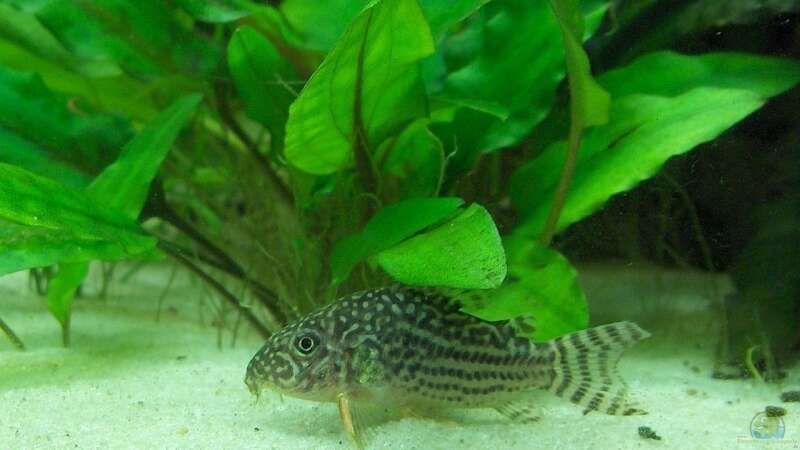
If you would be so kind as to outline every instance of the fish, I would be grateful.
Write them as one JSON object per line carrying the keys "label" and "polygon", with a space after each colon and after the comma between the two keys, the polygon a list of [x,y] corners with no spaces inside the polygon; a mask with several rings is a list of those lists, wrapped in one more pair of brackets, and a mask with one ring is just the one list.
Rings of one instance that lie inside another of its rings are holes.
{"label": "fish", "polygon": [[296,398],[337,404],[344,429],[357,448],[363,448],[368,421],[374,409],[401,411],[405,415],[426,417],[448,408],[493,408],[512,421],[531,422],[539,419],[536,404],[525,393],[541,390],[548,391],[584,408],[584,414],[593,411],[614,415],[637,415],[647,413],[629,400],[627,385],[617,373],[616,366],[624,350],[650,335],[633,322],[625,321],[598,326],[540,342],[530,339],[530,322],[525,320],[486,321],[462,312],[465,296],[451,290],[392,285],[346,295],[272,334],[250,361],[246,369],[245,384],[257,398],[265,388]]}

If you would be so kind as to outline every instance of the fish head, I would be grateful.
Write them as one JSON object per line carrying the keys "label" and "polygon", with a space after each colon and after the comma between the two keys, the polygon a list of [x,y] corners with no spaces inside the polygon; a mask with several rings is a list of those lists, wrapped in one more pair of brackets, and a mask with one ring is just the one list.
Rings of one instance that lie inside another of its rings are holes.
{"label": "fish head", "polygon": [[289,396],[321,401],[331,401],[337,378],[335,372],[335,350],[331,334],[325,330],[321,316],[316,314],[307,317],[286,327],[271,336],[249,362],[246,373],[245,382],[250,392],[257,396],[264,389],[270,389]]}

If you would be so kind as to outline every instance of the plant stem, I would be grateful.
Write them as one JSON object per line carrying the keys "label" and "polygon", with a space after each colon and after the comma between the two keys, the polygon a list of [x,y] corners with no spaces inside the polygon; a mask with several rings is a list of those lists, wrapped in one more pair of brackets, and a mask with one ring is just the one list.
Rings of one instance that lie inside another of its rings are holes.
{"label": "plant stem", "polygon": [[15,347],[19,350],[24,351],[25,347],[22,341],[6,323],[0,318],[0,328]]}
{"label": "plant stem", "polygon": [[361,43],[357,60],[357,68],[354,86],[353,115],[353,149],[355,157],[357,169],[365,192],[377,194],[377,182],[368,149],[369,145],[362,115],[362,103],[365,48],[372,18],[372,11],[370,11],[365,30],[365,34]]}
{"label": "plant stem", "polygon": [[246,147],[266,177],[276,189],[282,200],[288,205],[293,205],[293,196],[286,184],[278,176],[272,168],[264,155],[260,153],[257,146],[242,128],[236,120],[227,102],[224,87],[221,83],[215,83],[214,88],[215,95],[217,102],[217,109],[223,122]]}
{"label": "plant stem", "polygon": [[243,315],[258,332],[266,339],[272,334],[263,323],[253,314],[251,310],[240,303],[236,297],[232,294],[218,281],[206,273],[190,260],[167,243],[160,241],[158,247],[163,251],[192,272],[198,276],[208,285],[219,293],[222,297],[226,301]]}
{"label": "plant stem", "polygon": [[573,120],[570,127],[568,146],[559,182],[555,192],[554,199],[548,214],[543,231],[539,238],[542,245],[549,246],[556,231],[559,217],[566,201],[571,180],[574,174],[577,159],[577,155],[582,139],[582,128]]}

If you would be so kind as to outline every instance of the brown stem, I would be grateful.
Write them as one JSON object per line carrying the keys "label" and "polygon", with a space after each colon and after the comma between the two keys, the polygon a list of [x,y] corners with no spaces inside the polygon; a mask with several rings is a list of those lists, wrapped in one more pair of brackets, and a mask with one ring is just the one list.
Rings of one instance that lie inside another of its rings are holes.
{"label": "brown stem", "polygon": [[243,315],[258,332],[266,339],[272,334],[263,323],[257,318],[253,314],[251,310],[240,303],[236,297],[232,294],[219,282],[201,269],[189,259],[179,252],[174,249],[167,242],[159,242],[158,247],[163,251],[203,280],[208,285],[218,292],[222,297],[226,301]]}
{"label": "brown stem", "polygon": [[569,142],[559,182],[555,192],[553,201],[547,217],[543,231],[539,239],[542,245],[548,246],[556,232],[559,217],[565,204],[568,193],[571,180],[574,174],[577,159],[577,155],[581,142],[582,134],[582,130],[575,120],[573,120],[570,127],[570,131]]}
{"label": "brown stem", "polygon": [[25,347],[22,341],[8,325],[0,318],[0,328],[7,337],[15,347],[19,350],[24,351]]}
{"label": "brown stem", "polygon": [[273,184],[282,200],[288,205],[293,205],[293,196],[286,184],[278,176],[272,168],[264,155],[260,153],[256,144],[238,123],[235,118],[227,102],[225,89],[223,83],[215,83],[214,88],[215,95],[217,102],[217,109],[221,119],[225,124],[247,148],[257,165],[272,185]]}
{"label": "brown stem", "polygon": [[372,193],[377,193],[377,182],[369,153],[369,144],[362,114],[362,100],[365,48],[372,18],[372,12],[370,11],[365,30],[365,34],[361,43],[357,60],[356,77],[354,87],[353,116],[353,149],[355,157],[357,169],[365,192]]}

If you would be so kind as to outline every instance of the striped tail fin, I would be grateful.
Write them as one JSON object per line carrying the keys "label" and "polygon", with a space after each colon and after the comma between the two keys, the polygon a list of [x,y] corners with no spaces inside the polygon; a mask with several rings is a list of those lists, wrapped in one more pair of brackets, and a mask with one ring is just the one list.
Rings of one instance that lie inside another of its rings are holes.
{"label": "striped tail fin", "polygon": [[637,408],[626,400],[627,386],[617,372],[616,365],[623,351],[643,339],[651,335],[632,322],[617,322],[561,336],[550,341],[551,349],[555,354],[552,370],[552,382],[548,389],[557,395],[585,408],[584,414],[594,410],[613,415],[623,415],[646,414],[646,412]]}

